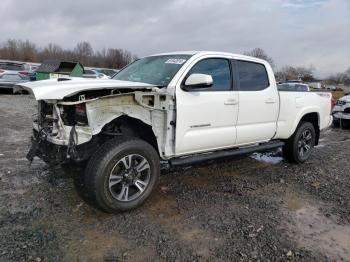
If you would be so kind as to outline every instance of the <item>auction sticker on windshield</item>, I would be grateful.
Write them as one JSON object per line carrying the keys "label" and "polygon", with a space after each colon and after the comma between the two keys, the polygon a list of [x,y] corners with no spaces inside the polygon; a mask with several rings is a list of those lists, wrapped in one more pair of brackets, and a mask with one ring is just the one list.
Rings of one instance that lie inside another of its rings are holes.
{"label": "auction sticker on windshield", "polygon": [[169,64],[178,64],[180,65],[186,62],[186,59],[169,59],[164,63]]}

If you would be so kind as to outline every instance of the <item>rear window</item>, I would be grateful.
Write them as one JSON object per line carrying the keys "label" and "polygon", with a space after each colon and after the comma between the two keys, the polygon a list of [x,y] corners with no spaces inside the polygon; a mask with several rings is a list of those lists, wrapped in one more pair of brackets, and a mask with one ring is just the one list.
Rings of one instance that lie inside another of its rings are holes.
{"label": "rear window", "polygon": [[1,76],[1,79],[6,80],[14,81],[18,80],[22,80],[22,79],[19,75],[13,74],[5,74]]}
{"label": "rear window", "polygon": [[257,63],[253,62],[243,61],[238,61],[238,71],[239,75],[240,91],[259,91],[264,89],[268,87],[269,85],[269,81],[267,72],[265,66],[262,64]]}
{"label": "rear window", "polygon": [[0,69],[7,70],[16,71],[20,71],[25,70],[25,69],[24,65],[18,64],[11,64],[3,63],[1,64],[0,65]]}
{"label": "rear window", "polygon": [[91,70],[86,70],[85,68],[84,73],[87,74],[96,74],[95,71]]}
{"label": "rear window", "polygon": [[305,84],[293,83],[283,83],[278,85],[278,90],[281,91],[300,91],[300,92],[304,91],[309,91],[309,86]]}

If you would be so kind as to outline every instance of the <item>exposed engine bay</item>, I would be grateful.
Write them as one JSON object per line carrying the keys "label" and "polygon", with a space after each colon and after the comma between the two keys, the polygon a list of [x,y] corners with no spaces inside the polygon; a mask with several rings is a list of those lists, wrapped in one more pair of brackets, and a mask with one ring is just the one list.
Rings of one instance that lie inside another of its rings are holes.
{"label": "exposed engine bay", "polygon": [[[48,163],[60,163],[72,160],[76,162],[87,160],[98,146],[114,136],[121,135],[132,135],[140,136],[152,143],[164,158],[174,153],[174,146],[165,143],[165,141],[173,141],[175,135],[174,130],[174,101],[173,96],[156,87],[151,90],[135,91],[131,89],[113,90],[108,89],[83,91],[66,97],[62,100],[38,100],[38,115],[33,124],[34,133],[32,150],[27,154],[30,161],[37,155]],[[166,136],[173,137],[168,140]]]}

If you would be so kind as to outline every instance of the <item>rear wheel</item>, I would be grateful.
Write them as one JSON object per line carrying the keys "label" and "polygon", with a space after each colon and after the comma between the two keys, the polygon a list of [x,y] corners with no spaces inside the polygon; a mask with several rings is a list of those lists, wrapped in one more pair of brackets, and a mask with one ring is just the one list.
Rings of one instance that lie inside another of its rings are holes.
{"label": "rear wheel", "polygon": [[100,209],[111,213],[133,209],[141,205],[150,195],[158,180],[160,171],[158,154],[152,146],[146,142],[137,138],[123,136],[107,142],[92,156],[86,169],[84,178],[86,189],[89,195]]}
{"label": "rear wheel", "polygon": [[283,152],[286,159],[292,162],[297,163],[302,163],[306,161],[310,156],[314,147],[315,143],[316,135],[314,126],[309,122],[301,122],[292,137],[287,140],[285,145],[283,148]]}

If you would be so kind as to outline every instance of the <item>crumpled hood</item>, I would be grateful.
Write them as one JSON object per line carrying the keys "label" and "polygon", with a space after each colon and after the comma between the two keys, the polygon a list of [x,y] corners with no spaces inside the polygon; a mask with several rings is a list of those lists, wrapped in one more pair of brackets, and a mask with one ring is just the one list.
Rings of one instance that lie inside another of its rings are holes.
{"label": "crumpled hood", "polygon": [[92,90],[107,89],[144,89],[146,88],[151,89],[156,86],[150,84],[137,82],[115,80],[111,79],[95,79],[75,78],[70,77],[66,78],[62,78],[46,80],[31,82],[22,83],[17,85],[34,94],[36,100],[47,100],[51,99],[56,100],[60,100],[67,96],[73,95],[82,91]]}

